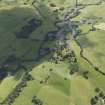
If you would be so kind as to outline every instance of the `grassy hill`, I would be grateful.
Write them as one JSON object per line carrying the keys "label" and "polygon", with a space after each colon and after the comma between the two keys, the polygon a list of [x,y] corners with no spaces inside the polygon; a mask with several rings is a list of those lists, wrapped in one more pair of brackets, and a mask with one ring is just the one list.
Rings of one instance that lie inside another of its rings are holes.
{"label": "grassy hill", "polygon": [[[105,39],[104,37],[105,31],[95,27],[95,26],[99,24],[104,23],[105,19],[104,11],[105,9],[105,5],[104,1],[100,2],[99,0],[78,0],[78,5],[76,6],[74,0],[45,0],[41,1],[27,0],[1,0],[0,3],[0,101],[1,105],[100,105],[104,105],[105,97],[105,87],[104,83],[105,79],[105,71],[104,69],[105,65],[104,57],[105,59],[104,49],[105,49],[104,45]],[[73,37],[73,28],[76,33],[76,37]]]}

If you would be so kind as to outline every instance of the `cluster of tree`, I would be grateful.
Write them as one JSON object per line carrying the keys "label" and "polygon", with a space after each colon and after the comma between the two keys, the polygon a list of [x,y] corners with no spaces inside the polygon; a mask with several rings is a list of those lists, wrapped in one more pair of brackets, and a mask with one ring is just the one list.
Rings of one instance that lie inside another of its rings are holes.
{"label": "cluster of tree", "polygon": [[71,64],[70,69],[70,75],[72,75],[78,72],[79,71],[79,67],[78,63],[73,63],[75,64]]}
{"label": "cluster of tree", "polygon": [[19,84],[18,84],[12,92],[11,94],[10,92],[10,94],[7,98],[3,103],[3,105],[6,101],[8,104],[9,105],[11,105],[20,94],[22,92],[23,88],[27,86],[27,81],[33,80],[34,79],[31,75],[26,72],[26,73]]}
{"label": "cluster of tree", "polygon": [[77,62],[74,52],[68,48],[66,44],[62,44],[64,45],[61,45],[57,48],[53,57],[52,58],[56,63],[60,61],[65,61],[66,60],[71,63],[73,62]]}
{"label": "cluster of tree", "polygon": [[97,94],[96,96],[92,97],[90,101],[91,105],[96,105],[99,101],[103,104],[105,104],[105,95],[103,91],[102,91],[98,88],[96,88],[95,91]]}
{"label": "cluster of tree", "polygon": [[77,63],[77,61],[74,51],[71,51],[68,56],[67,58],[68,58],[70,63]]}
{"label": "cluster of tree", "polygon": [[32,103],[35,105],[43,105],[43,102],[36,96],[34,96],[32,100]]}
{"label": "cluster of tree", "polygon": [[3,105],[6,101],[8,104],[9,105],[11,105],[20,94],[23,88],[27,86],[27,85],[26,81],[22,81],[19,85],[18,84],[13,92],[12,90],[12,92],[5,101],[4,103],[3,101]]}
{"label": "cluster of tree", "polygon": [[83,73],[83,77],[86,79],[88,79],[88,75],[89,71],[84,71]]}
{"label": "cluster of tree", "polygon": [[23,77],[23,81],[29,81],[34,80],[34,79],[31,74],[30,74],[26,72],[25,77],[24,79]]}

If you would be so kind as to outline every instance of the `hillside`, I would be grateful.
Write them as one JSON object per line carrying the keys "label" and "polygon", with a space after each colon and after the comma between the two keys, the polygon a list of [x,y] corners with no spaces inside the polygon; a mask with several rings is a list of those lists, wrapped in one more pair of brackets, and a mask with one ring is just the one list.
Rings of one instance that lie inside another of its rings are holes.
{"label": "hillside", "polygon": [[0,0],[0,105],[105,105],[105,83],[104,85],[105,77],[105,52],[105,48],[104,44],[105,40],[105,13],[104,15],[105,7],[105,0],[76,0],[78,1],[70,0]]}

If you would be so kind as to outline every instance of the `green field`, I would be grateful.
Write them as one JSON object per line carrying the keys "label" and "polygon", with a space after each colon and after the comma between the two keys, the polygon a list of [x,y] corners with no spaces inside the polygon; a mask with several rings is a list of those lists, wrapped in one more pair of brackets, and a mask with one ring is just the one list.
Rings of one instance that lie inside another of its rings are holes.
{"label": "green field", "polygon": [[[38,1],[30,0],[1,0],[0,3],[0,105],[104,105],[105,103],[105,69],[105,48],[104,44],[105,40],[105,30],[103,25],[105,22],[105,13],[104,15],[105,7],[105,3],[103,0],[100,4],[100,0],[78,0],[78,4],[76,7],[76,1],[72,0],[42,0]],[[76,37],[73,37],[72,33],[70,30],[70,25],[68,21],[72,21],[74,25],[79,24],[76,29],[77,35]],[[98,98],[96,103],[92,104],[92,98]],[[95,91],[98,87],[100,90],[100,94]],[[63,18],[65,17],[65,21]]]}

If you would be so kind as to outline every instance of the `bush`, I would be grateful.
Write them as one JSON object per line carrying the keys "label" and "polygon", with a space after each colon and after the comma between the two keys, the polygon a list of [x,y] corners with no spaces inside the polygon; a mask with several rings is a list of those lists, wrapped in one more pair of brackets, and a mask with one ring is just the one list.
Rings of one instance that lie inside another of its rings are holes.
{"label": "bush", "polygon": [[101,91],[99,90],[101,89],[97,88],[96,87],[95,92],[99,93]]}

